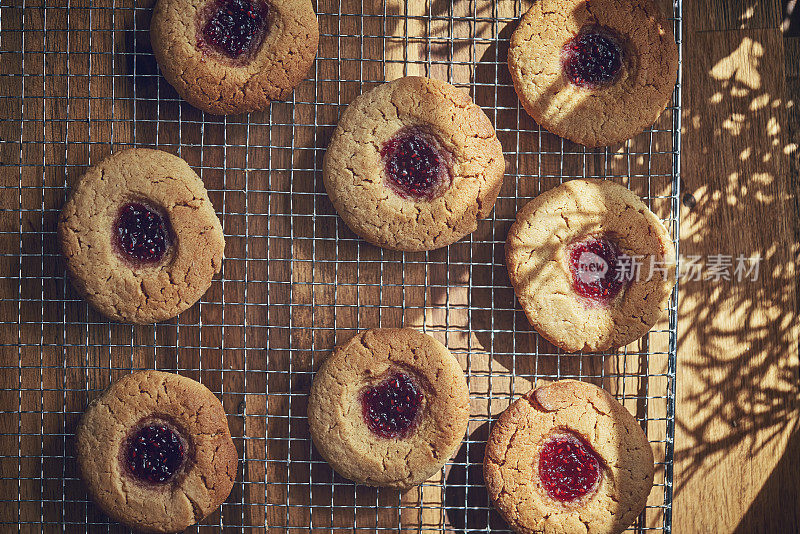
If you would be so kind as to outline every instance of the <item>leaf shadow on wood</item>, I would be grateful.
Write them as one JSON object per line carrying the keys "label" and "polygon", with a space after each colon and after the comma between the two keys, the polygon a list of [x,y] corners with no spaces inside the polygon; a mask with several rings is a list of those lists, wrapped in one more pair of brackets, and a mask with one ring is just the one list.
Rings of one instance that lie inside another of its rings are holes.
{"label": "leaf shadow on wood", "polygon": [[[781,46],[779,32],[753,31],[742,37],[738,34],[698,35],[702,41],[686,49],[687,60],[700,75],[687,79],[684,124],[686,144],[698,152],[684,158],[683,191],[685,208],[682,229],[684,255],[705,254],[706,267],[714,253],[736,258],[761,257],[758,279],[687,280],[681,283],[678,380],[679,397],[676,440],[676,501],[688,490],[693,499],[702,489],[709,503],[726,502],[729,489],[706,485],[706,480],[719,480],[722,473],[734,478],[731,488],[740,487],[746,477],[763,488],[737,527],[737,532],[778,531],[790,524],[787,516],[774,513],[778,501],[783,512],[797,514],[798,424],[798,298],[796,272],[798,262],[797,145],[788,138],[786,116],[798,102],[786,102],[780,90],[782,69],[769,68],[765,60],[767,48]],[[681,358],[680,347],[696,347],[695,353]],[[748,466],[732,462],[744,455],[753,460]],[[779,451],[785,455],[772,469],[772,460]],[[679,526],[693,524],[679,518]]]}

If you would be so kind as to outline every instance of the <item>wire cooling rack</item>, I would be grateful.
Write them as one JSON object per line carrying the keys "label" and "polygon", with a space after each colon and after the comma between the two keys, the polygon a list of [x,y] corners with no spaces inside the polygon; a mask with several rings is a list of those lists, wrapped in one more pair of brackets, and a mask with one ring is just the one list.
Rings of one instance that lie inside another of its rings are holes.
{"label": "wire cooling rack", "polygon": [[[91,505],[75,469],[73,438],[75,424],[85,405],[113,380],[133,369],[152,368],[174,371],[202,381],[223,400],[241,460],[235,488],[222,508],[192,530],[250,532],[255,526],[271,532],[482,531],[506,529],[489,504],[481,476],[483,449],[491,420],[539,378],[574,377],[601,385],[616,395],[640,421],[653,445],[657,462],[656,485],[634,531],[671,531],[676,325],[676,295],[663,322],[639,342],[617,353],[564,355],[535,334],[516,303],[504,266],[503,241],[518,209],[537,194],[573,177],[606,177],[630,186],[662,217],[678,247],[680,82],[670,105],[654,127],[622,146],[590,151],[540,129],[519,106],[506,66],[508,39],[528,2],[483,0],[430,2],[318,0],[321,46],[312,72],[287,102],[275,102],[268,112],[225,118],[204,115],[181,101],[159,74],[149,46],[148,30],[151,6],[129,0],[57,2],[1,0],[0,5],[0,229],[2,370],[0,377],[0,519],[3,531],[124,531]],[[473,234],[448,248],[423,254],[405,254],[377,249],[356,238],[336,215],[321,186],[321,159],[339,115],[355,95],[403,74],[422,74],[447,80],[468,90],[495,124],[506,154],[507,174],[495,211]],[[56,217],[69,188],[88,165],[125,146],[157,147],[184,157],[203,179],[223,223],[227,244],[224,269],[200,304],[168,323],[146,326],[109,323],[86,305],[67,283],[55,240]],[[472,412],[466,441],[441,474],[406,494],[357,486],[337,476],[312,448],[307,432],[306,399],[313,373],[333,345],[368,327],[417,326],[445,342],[459,359],[469,378]],[[664,4],[681,44],[680,0]]]}

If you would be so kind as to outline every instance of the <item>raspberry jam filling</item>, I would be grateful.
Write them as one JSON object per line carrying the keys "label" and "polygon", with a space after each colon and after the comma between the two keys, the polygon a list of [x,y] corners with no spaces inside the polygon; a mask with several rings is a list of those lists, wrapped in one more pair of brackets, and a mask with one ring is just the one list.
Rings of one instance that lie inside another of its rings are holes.
{"label": "raspberry jam filling", "polygon": [[562,50],[562,68],[567,78],[575,85],[588,88],[596,88],[611,83],[622,68],[623,50],[618,41],[609,30],[598,28],[589,28],[587,31],[583,30],[575,37],[566,43]]}
{"label": "raspberry jam filling", "polygon": [[606,236],[592,238],[572,245],[569,249],[569,265],[572,276],[573,288],[580,296],[603,303],[607,303],[615,298],[624,284],[619,272],[619,259],[621,252],[617,244]]}
{"label": "raspberry jam filling", "polygon": [[548,439],[543,445],[539,454],[539,476],[542,485],[550,497],[561,502],[569,502],[581,498],[595,489],[600,478],[601,472],[600,461],[597,455],[587,442],[574,434],[558,434]]}
{"label": "raspberry jam filling", "polygon": [[379,436],[386,438],[401,438],[407,435],[415,425],[423,397],[422,391],[416,380],[407,374],[397,371],[376,385],[364,389],[361,395],[362,411],[364,419],[370,431]]}
{"label": "raspberry jam filling", "polygon": [[257,0],[253,2],[246,0],[216,0],[206,12],[207,19],[201,30],[204,41],[220,54],[234,60],[251,53],[258,48],[267,32],[267,21],[269,8],[263,1]]}
{"label": "raspberry jam filling", "polygon": [[418,128],[408,128],[402,130],[384,144],[381,150],[381,155],[390,188],[402,198],[430,201],[442,195],[452,182],[447,154],[433,135]]}
{"label": "raspberry jam filling", "polygon": [[125,205],[121,208],[114,224],[114,234],[117,248],[131,261],[149,264],[160,262],[170,245],[168,221],[155,210],[143,204],[134,202]]}
{"label": "raspberry jam filling", "polygon": [[185,442],[175,429],[162,422],[154,422],[141,428],[128,438],[124,456],[126,467],[140,481],[152,484],[163,484],[170,480],[185,462],[186,454],[186,446]]}

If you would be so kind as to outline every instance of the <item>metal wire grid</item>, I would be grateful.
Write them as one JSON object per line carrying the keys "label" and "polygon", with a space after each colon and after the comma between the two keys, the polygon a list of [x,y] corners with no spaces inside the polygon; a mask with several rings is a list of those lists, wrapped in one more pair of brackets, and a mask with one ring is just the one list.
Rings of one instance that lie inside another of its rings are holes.
{"label": "metal wire grid", "polygon": [[[653,443],[658,465],[656,487],[634,531],[671,531],[677,292],[670,303],[668,319],[636,345],[614,354],[564,355],[536,336],[518,308],[505,272],[502,246],[515,213],[530,198],[568,178],[597,176],[621,181],[641,195],[666,222],[678,249],[680,110],[680,79],[671,104],[655,126],[620,148],[588,150],[544,132],[519,108],[505,65],[509,36],[527,5],[519,0],[415,3],[320,0],[317,7],[322,37],[315,69],[287,103],[274,103],[269,112],[226,118],[206,116],[182,102],[156,71],[147,34],[151,6],[128,0],[50,5],[45,2],[0,3],[0,122],[2,307],[3,352],[0,396],[0,524],[22,531],[124,531],[89,504],[76,472],[71,439],[74,425],[86,404],[114,379],[133,369],[154,368],[175,371],[202,381],[223,400],[241,460],[236,486],[223,508],[191,531],[242,531],[264,526],[268,531],[487,531],[505,528],[488,503],[479,469],[491,420],[539,378],[573,377],[594,382],[612,391],[638,417]],[[445,249],[423,254],[394,253],[365,245],[342,224],[328,202],[320,181],[320,160],[341,110],[359,93],[400,74],[427,74],[466,88],[493,120],[506,153],[507,177],[493,214],[473,235]],[[69,187],[87,166],[123,146],[154,146],[181,155],[201,175],[221,218],[227,242],[224,270],[199,305],[169,323],[144,327],[109,323],[86,306],[66,282],[54,238],[55,220]],[[314,370],[332,346],[366,327],[415,325],[445,342],[464,365],[471,389],[472,414],[466,441],[441,474],[405,495],[353,485],[334,474],[309,445],[304,404]],[[681,45],[681,2],[670,5],[676,38]]]}

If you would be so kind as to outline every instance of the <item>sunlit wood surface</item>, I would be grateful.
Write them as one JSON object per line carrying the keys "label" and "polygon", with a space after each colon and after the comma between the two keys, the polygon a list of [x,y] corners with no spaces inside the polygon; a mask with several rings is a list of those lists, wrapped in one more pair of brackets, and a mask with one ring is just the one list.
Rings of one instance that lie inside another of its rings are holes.
{"label": "sunlit wood surface", "polygon": [[763,256],[758,282],[683,282],[680,305],[674,518],[676,532],[752,532],[787,533],[800,531],[800,438],[798,434],[798,297],[797,289],[798,227],[798,112],[800,85],[798,78],[798,11],[788,20],[785,15],[795,1],[684,1],[684,125],[682,178],[684,197],[681,252],[685,255]]}

